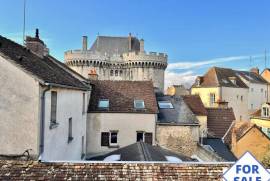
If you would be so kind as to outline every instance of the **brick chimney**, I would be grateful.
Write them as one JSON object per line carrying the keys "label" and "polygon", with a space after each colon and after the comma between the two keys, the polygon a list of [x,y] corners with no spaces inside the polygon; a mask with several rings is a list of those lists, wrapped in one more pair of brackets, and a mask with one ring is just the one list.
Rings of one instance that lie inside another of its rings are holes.
{"label": "brick chimney", "polygon": [[259,68],[257,67],[253,67],[255,68],[251,68],[250,71],[251,72],[255,73],[255,74],[259,75]]}
{"label": "brick chimney", "polygon": [[142,39],[140,39],[140,52],[145,52],[144,49],[144,40]]}
{"label": "brick chimney", "polygon": [[87,49],[87,36],[83,36],[82,49],[84,51],[88,50]]}
{"label": "brick chimney", "polygon": [[27,36],[26,37],[25,43],[27,48],[31,50],[31,51],[35,53],[42,58],[44,57],[42,56],[45,56],[49,54],[49,50],[46,46],[44,42],[39,38],[39,29],[36,29],[35,37]]}
{"label": "brick chimney", "polygon": [[132,37],[131,33],[129,33],[128,40],[128,50],[131,51],[132,49]]}
{"label": "brick chimney", "polygon": [[88,74],[88,79],[91,80],[98,80],[98,76],[95,69],[91,69]]}

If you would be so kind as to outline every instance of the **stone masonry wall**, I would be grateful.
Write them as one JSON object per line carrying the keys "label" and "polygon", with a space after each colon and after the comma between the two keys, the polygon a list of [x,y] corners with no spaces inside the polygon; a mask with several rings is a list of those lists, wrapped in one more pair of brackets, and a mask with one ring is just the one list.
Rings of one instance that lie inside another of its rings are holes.
{"label": "stone masonry wall", "polygon": [[154,180],[188,180],[192,181],[217,180],[222,180],[223,170],[229,168],[231,164],[190,164],[186,163],[180,164],[158,163],[42,163],[35,161],[10,161],[0,160],[0,180],[72,180],[145,180],[149,181]]}

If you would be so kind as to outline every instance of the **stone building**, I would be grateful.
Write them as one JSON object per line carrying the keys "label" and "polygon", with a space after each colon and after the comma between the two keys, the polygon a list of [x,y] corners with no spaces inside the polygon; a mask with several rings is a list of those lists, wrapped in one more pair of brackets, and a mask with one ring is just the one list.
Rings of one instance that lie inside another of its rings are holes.
{"label": "stone building", "polygon": [[162,92],[164,88],[164,72],[167,66],[167,55],[163,53],[159,53],[153,52],[146,53],[144,49],[144,39],[139,40],[137,37],[133,37],[130,33],[128,37],[120,37],[98,36],[95,41],[92,45],[90,49],[87,48],[87,38],[85,35],[83,38],[83,45],[81,50],[70,50],[65,52],[64,56],[66,65],[67,65],[71,68],[85,77],[89,77],[88,76],[89,71],[94,69],[97,72],[99,80],[119,80],[142,81],[153,81],[154,87],[159,88]]}

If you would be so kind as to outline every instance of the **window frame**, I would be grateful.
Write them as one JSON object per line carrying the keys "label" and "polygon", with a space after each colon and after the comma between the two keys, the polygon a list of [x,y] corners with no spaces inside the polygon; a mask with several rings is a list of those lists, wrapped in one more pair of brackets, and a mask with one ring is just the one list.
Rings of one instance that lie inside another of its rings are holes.
{"label": "window frame", "polygon": [[83,101],[82,106],[82,114],[84,115],[86,113],[85,108],[86,110],[85,106],[86,108],[86,93],[84,92],[82,97]]}
{"label": "window frame", "polygon": [[49,128],[52,129],[56,128],[59,124],[57,121],[57,105],[58,95],[57,91],[53,90],[51,92],[51,103],[50,118],[50,124]]}
{"label": "window frame", "polygon": [[[158,101],[158,105],[159,109],[174,109],[174,108],[173,104],[169,101]],[[160,106],[160,102],[162,105],[162,103],[166,103],[170,104],[171,107],[167,107],[165,108]]]}
{"label": "window frame", "polygon": [[[109,99],[99,99],[98,104],[98,108],[101,109],[109,109],[110,105],[110,103]],[[101,107],[100,105],[103,100],[104,102],[107,101],[108,103],[107,107]]]}
{"label": "window frame", "polygon": [[216,97],[215,93],[210,93],[209,97],[210,99],[210,106],[214,106],[214,105],[216,101]]}
{"label": "window frame", "polygon": [[269,117],[269,108],[267,107],[263,107],[262,110],[263,115],[261,116],[265,117]]}
{"label": "window frame", "polygon": [[[114,130],[112,131],[110,131],[109,134],[109,146],[117,146],[118,144],[118,131]],[[116,141],[114,144],[112,141],[112,134],[116,134]]]}
{"label": "window frame", "polygon": [[70,143],[73,139],[73,134],[72,130],[73,130],[72,124],[73,120],[71,116],[68,120],[68,143]]}
{"label": "window frame", "polygon": [[[143,99],[134,99],[134,108],[137,109],[145,109],[145,104]],[[136,106],[139,101],[141,101],[141,102],[143,106],[141,107],[136,107]]]}

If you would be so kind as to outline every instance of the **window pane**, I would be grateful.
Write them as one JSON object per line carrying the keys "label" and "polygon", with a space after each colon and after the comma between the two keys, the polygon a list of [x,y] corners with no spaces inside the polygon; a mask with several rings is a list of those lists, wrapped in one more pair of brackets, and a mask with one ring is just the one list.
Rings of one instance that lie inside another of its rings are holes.
{"label": "window pane", "polygon": [[111,135],[111,143],[113,143],[113,144],[117,143],[117,132],[112,132]]}
{"label": "window pane", "polygon": [[134,107],[138,109],[142,109],[145,108],[144,103],[144,101],[142,100],[135,100],[134,103]]}
{"label": "window pane", "polygon": [[109,100],[103,99],[104,100],[99,100],[99,102],[98,107],[101,108],[108,108],[109,106]]}
{"label": "window pane", "polygon": [[164,109],[172,109],[173,107],[172,103],[168,101],[158,101],[159,108]]}
{"label": "window pane", "polygon": [[56,117],[57,111],[56,113],[57,109],[57,92],[56,91],[52,91],[51,94],[51,121],[55,121],[54,122],[56,121]]}

